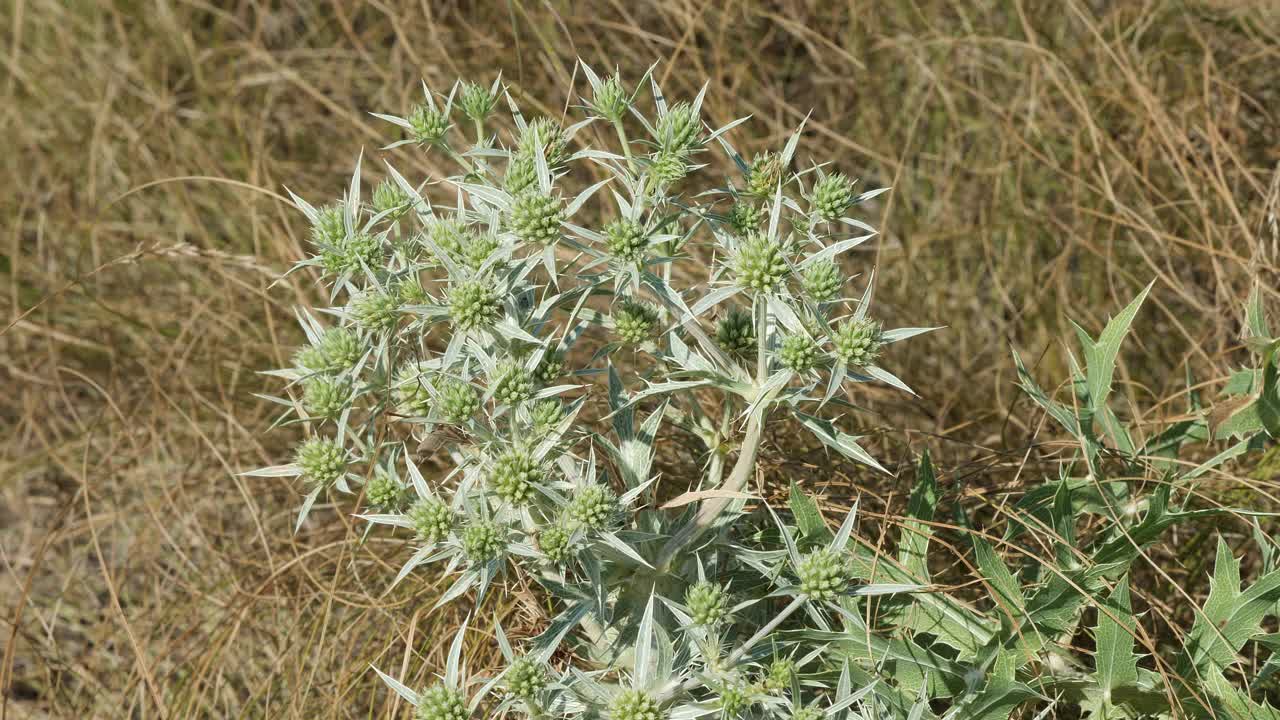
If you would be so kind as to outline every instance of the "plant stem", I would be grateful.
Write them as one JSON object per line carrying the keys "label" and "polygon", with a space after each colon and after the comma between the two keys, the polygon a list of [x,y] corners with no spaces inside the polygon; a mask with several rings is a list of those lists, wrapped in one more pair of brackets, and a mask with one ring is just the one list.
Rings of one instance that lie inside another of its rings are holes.
{"label": "plant stem", "polygon": [[[726,482],[716,489],[726,492],[725,496],[709,498],[703,502],[694,518],[684,526],[667,542],[658,559],[657,568],[664,572],[679,551],[698,538],[708,529],[733,498],[727,493],[740,493],[746,488],[762,441],[764,424],[767,418],[771,398],[757,398],[758,405],[750,414],[738,457]],[[756,318],[758,352],[755,384],[758,389],[763,388],[767,379],[768,367],[767,331],[770,317],[766,299],[757,297],[753,312]]]}
{"label": "plant stem", "polygon": [[620,118],[613,123],[620,142],[623,148],[630,169],[635,172],[635,165],[631,150],[627,133]]}
{"label": "plant stem", "polygon": [[771,633],[792,614],[808,600],[803,595],[794,597],[785,609],[773,617],[767,624],[763,626],[750,638],[731,653],[726,662],[729,667],[736,665],[751,648]]}
{"label": "plant stem", "polygon": [[[728,497],[714,497],[704,501],[695,517],[669,540],[658,559],[657,568],[664,571],[678,552],[701,535],[727,506],[732,498]],[[765,413],[756,411],[750,417],[740,450],[739,455],[727,480],[719,489],[727,492],[741,492],[746,486],[752,470],[754,469],[755,461],[762,438]]]}

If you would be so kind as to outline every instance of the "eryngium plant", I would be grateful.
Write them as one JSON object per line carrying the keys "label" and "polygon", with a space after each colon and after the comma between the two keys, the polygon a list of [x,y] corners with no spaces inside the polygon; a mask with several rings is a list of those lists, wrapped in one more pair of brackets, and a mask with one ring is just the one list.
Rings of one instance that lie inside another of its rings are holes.
{"label": "eryngium plant", "polygon": [[[800,158],[801,131],[746,160],[727,137],[744,119],[710,128],[702,111],[702,96],[670,105],[649,73],[635,86],[583,67],[582,120],[525,117],[502,84],[459,83],[445,98],[430,91],[405,116],[377,115],[404,134],[398,142],[456,165],[456,174],[411,182],[392,167],[367,202],[359,162],[343,198],[317,206],[293,197],[312,225],[313,256],[298,264],[324,278],[332,306],[297,313],[309,343],[294,354],[294,366],[271,372],[289,385],[286,420],[306,427],[293,462],[251,474],[300,477],[300,527],[319,498],[343,493],[363,499],[358,515],[415,547],[396,583],[429,567],[454,579],[436,603],[483,602],[492,585],[522,576],[549,596],[545,631],[515,649],[500,626],[493,629],[508,666],[489,678],[462,668],[460,630],[439,683],[414,689],[382,674],[422,720],[458,720],[479,715],[644,720],[873,717],[1005,719],[1025,704],[1067,702],[1093,717],[1271,712],[1228,684],[1222,672],[1280,596],[1280,569],[1240,594],[1231,555],[1218,558],[1222,576],[1174,673],[1160,676],[1136,665],[1127,572],[1144,547],[1174,523],[1216,512],[1174,506],[1170,489],[1280,432],[1276,349],[1255,302],[1250,311],[1253,342],[1264,351],[1266,371],[1232,383],[1263,388],[1257,400],[1216,433],[1242,442],[1203,465],[1168,463],[1155,496],[1141,497],[1125,482],[1109,482],[1101,457],[1124,459],[1131,474],[1152,456],[1170,457],[1184,441],[1210,436],[1202,419],[1178,424],[1144,448],[1106,405],[1115,354],[1139,303],[1126,308],[1097,341],[1087,337],[1073,406],[1051,401],[1020,366],[1024,390],[1079,442],[1085,477],[1062,476],[1026,493],[1026,511],[1064,543],[1052,558],[1010,572],[982,534],[971,535],[976,567],[994,600],[987,612],[934,590],[926,558],[938,490],[927,456],[921,461],[909,522],[895,560],[853,541],[854,511],[832,533],[813,502],[793,487],[789,508],[772,508],[751,493],[765,423],[786,417],[845,458],[882,470],[843,426],[857,413],[847,394],[868,381],[911,392],[889,369],[896,344],[930,328],[885,329],[873,308],[871,273],[854,277],[848,252],[875,235],[853,212],[881,190],[861,191],[826,158]],[[663,477],[653,469],[657,437],[689,435],[703,450],[700,475]],[[1096,670],[1068,658],[1085,608],[1098,608]],[[1074,535],[1076,512],[1106,515],[1108,531],[1085,538]],[[427,477],[418,467],[427,454],[448,460],[449,470]],[[587,423],[583,410],[598,397],[605,420]],[[736,170],[725,178],[708,170],[723,164]]]}
{"label": "eryngium plant", "polygon": [[[553,597],[556,614],[518,656],[500,636],[511,666],[474,696],[454,657],[443,684],[414,692],[393,683],[424,719],[464,717],[480,706],[543,717],[602,713],[618,720],[652,720],[703,715],[808,717],[838,713],[860,701],[846,670],[825,660],[820,647],[782,640],[780,629],[837,626],[863,596],[917,591],[917,583],[860,584],[847,556],[853,513],[827,546],[804,548],[770,512],[743,520],[764,425],[786,414],[836,452],[877,469],[881,467],[830,415],[853,411],[842,391],[867,381],[911,391],[881,363],[890,345],[926,331],[922,328],[884,330],[873,314],[870,276],[852,275],[846,254],[875,235],[849,212],[882,190],[854,193],[854,182],[827,169],[828,158],[800,159],[800,128],[786,143],[745,161],[726,135],[746,119],[710,128],[702,111],[702,96],[670,105],[648,73],[634,88],[617,76],[603,79],[583,65],[588,82],[578,121],[525,117],[502,84],[458,83],[445,98],[430,91],[404,117],[377,115],[404,133],[390,148],[410,143],[457,164],[457,174],[415,183],[391,167],[370,198],[363,197],[360,162],[342,199],[318,206],[293,198],[312,224],[313,256],[298,264],[323,276],[333,305],[298,315],[308,339],[292,367],[276,371],[298,400],[278,399],[309,431],[293,463],[258,473],[301,476],[306,494],[298,524],[327,492],[362,495],[366,522],[395,529],[417,547],[396,582],[429,563],[457,577],[438,604],[470,598],[478,607],[493,584],[521,572]],[[704,449],[702,476],[661,478],[653,469],[655,438],[670,431],[690,434]],[[446,452],[454,468],[440,477],[424,477],[417,461],[428,452]],[[596,395],[608,403],[606,428],[580,420],[580,412]],[[574,666],[553,671],[548,660],[567,641],[575,653]],[[712,175],[713,153],[723,153],[735,174]],[[610,359],[622,350],[632,370],[621,371]],[[795,668],[794,681],[777,677],[782,663]]]}

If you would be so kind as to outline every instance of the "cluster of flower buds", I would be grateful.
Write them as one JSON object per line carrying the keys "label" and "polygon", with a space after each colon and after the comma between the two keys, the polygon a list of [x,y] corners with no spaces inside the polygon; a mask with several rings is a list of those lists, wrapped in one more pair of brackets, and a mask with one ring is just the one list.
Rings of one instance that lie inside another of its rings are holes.
{"label": "cluster of flower buds", "polygon": [[[324,278],[332,307],[298,313],[309,341],[277,375],[287,381],[294,398],[274,398],[309,429],[292,463],[252,474],[302,477],[307,492],[299,527],[320,495],[332,491],[363,494],[361,517],[417,545],[396,582],[430,562],[456,577],[439,604],[468,595],[480,604],[491,586],[515,571],[533,579],[555,598],[559,617],[525,657],[509,656],[494,702],[544,718],[600,713],[612,720],[661,720],[717,712],[723,717],[809,717],[819,696],[839,701],[816,676],[797,683],[797,663],[786,657],[762,667],[760,653],[803,604],[811,617],[831,618],[857,578],[843,543],[795,555],[777,547],[751,550],[733,538],[733,520],[769,414],[791,413],[827,445],[852,460],[878,467],[855,441],[816,414],[842,383],[875,380],[906,387],[878,364],[887,345],[925,330],[884,331],[870,315],[870,282],[860,301],[847,300],[846,253],[871,236],[848,233],[867,226],[844,215],[874,192],[855,197],[851,180],[820,165],[796,172],[800,134],[746,162],[726,137],[743,119],[714,130],[704,122],[703,97],[668,103],[651,73],[634,86],[583,66],[585,119],[525,118],[502,84],[458,83],[448,95],[430,92],[406,116],[378,115],[404,135],[388,146],[437,153],[460,167],[437,183],[411,183],[392,167],[364,203],[360,162],[343,199],[318,208],[294,196],[310,223],[314,255],[298,265]],[[705,477],[679,483],[704,494],[696,511],[664,510],[653,458],[664,426],[690,433],[710,457]],[[484,693],[471,694],[454,657],[445,682],[415,693],[388,679],[415,707],[418,720],[471,718]],[[600,646],[609,681],[554,671],[546,661],[572,630]],[[594,377],[608,378],[604,427],[579,414],[604,390]],[[453,469],[428,479],[417,462],[427,453],[445,454]],[[589,147],[583,129],[594,122],[618,139],[616,147]],[[758,578],[742,586],[706,579],[704,556],[723,574]],[[726,178],[706,171],[718,146],[738,173]],[[639,364],[642,383],[619,368],[622,362]],[[738,460],[729,468],[725,449],[736,445]]]}

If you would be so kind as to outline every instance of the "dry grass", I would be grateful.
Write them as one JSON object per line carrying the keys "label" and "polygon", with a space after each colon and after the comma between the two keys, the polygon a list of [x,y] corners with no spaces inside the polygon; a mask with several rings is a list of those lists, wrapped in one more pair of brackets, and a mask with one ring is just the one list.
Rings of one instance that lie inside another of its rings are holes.
{"label": "dry grass", "polygon": [[[525,102],[558,113],[576,55],[635,77],[654,59],[670,95],[693,95],[705,78],[713,123],[752,112],[759,137],[774,143],[813,109],[807,148],[868,182],[896,187],[871,220],[886,230],[874,254],[888,324],[950,324],[893,361],[924,397],[911,405],[875,403],[877,425],[907,429],[886,439],[880,454],[906,459],[904,447],[936,446],[953,499],[975,484],[1015,492],[1045,456],[1022,451],[1038,436],[1039,420],[1013,388],[1009,347],[1019,348],[1045,380],[1063,377],[1068,314],[1095,328],[1153,277],[1158,282],[1118,378],[1154,419],[1183,410],[1184,366],[1210,386],[1241,360],[1238,308],[1256,277],[1274,302],[1280,249],[1280,13],[1268,4],[1065,1],[954,4],[935,0],[880,2],[529,2],[211,3],[12,0],[0,12],[9,35],[0,48],[2,215],[0,238],[0,599],[4,717],[404,717],[367,670],[368,662],[423,678],[456,616],[430,612],[433,582],[383,591],[401,549],[330,509],[297,537],[290,532],[297,494],[283,482],[236,478],[236,471],[280,460],[289,433],[264,434],[270,411],[250,395],[264,386],[253,371],[281,363],[298,339],[289,306],[315,299],[306,279],[267,287],[302,251],[300,218],[275,195],[285,183],[308,198],[338,195],[356,153],[386,140],[367,110],[403,111],[422,77],[440,88],[459,75],[488,81],[500,68]],[[814,455],[795,460],[818,484],[859,486],[896,511],[906,481],[843,474]],[[1170,557],[1170,572],[1192,588],[1203,587],[1204,566]],[[1223,477],[1201,488],[1207,494],[1239,492],[1246,478]],[[400,168],[431,173],[431,159],[404,152]],[[774,437],[769,463],[792,457],[784,432]],[[531,599],[517,595],[496,613],[531,613]],[[476,664],[488,663],[489,644],[475,642]]]}

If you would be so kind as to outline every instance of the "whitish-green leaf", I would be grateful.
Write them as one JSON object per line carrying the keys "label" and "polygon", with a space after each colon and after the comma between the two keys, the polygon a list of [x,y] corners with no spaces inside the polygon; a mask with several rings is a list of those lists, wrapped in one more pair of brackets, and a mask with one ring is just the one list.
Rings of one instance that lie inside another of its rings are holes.
{"label": "whitish-green leaf", "polygon": [[654,651],[654,599],[652,593],[648,599],[643,617],[640,622],[637,634],[634,655],[635,660],[634,677],[636,686],[643,688],[648,686],[654,679]]}
{"label": "whitish-green leaf", "polygon": [[812,416],[796,411],[795,416],[807,429],[825,445],[835,450],[846,457],[888,474],[887,470],[882,466],[857,443],[858,437],[843,432],[834,427],[830,421]]}
{"label": "whitish-green leaf", "polygon": [[376,667],[370,666],[389,687],[401,697],[415,707],[418,705],[419,699],[417,693],[407,687],[394,678],[384,673]]}
{"label": "whitish-green leaf", "polygon": [[1259,633],[1261,624],[1265,617],[1273,612],[1280,597],[1280,570],[1265,574],[1246,590],[1240,591],[1240,562],[1234,558],[1228,545],[1220,537],[1209,595],[1202,610],[1198,614],[1185,644],[1184,661],[1197,671],[1222,670],[1234,662],[1240,649],[1247,640]]}
{"label": "whitish-green leaf", "polygon": [[1134,651],[1137,620],[1132,614],[1129,595],[1129,579],[1127,575],[1119,580],[1107,604],[1098,608],[1098,621],[1095,631],[1095,675],[1103,692],[1103,702],[1110,706],[1113,692],[1119,688],[1136,684],[1138,679],[1137,656]]}

